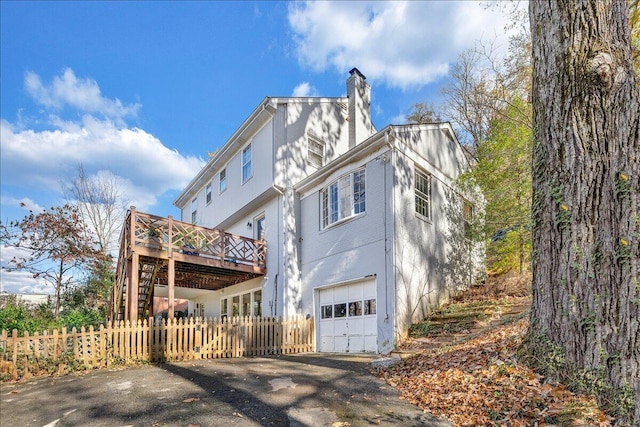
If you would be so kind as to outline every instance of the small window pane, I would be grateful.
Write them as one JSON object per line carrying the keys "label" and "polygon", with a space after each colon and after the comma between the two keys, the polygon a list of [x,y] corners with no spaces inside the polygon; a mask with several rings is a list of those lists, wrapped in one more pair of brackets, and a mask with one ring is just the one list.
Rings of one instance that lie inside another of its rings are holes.
{"label": "small window pane", "polygon": [[376,314],[376,300],[374,299],[364,300],[364,315],[371,315]]}
{"label": "small window pane", "polygon": [[226,179],[226,169],[224,169],[220,171],[219,176],[219,192],[221,193],[226,190],[227,186]]}
{"label": "small window pane", "polygon": [[250,144],[242,152],[242,181],[244,182],[248,180],[248,179],[252,177],[252,158],[251,151],[252,149]]}
{"label": "small window pane", "polygon": [[346,303],[342,303],[340,304],[335,304],[334,307],[334,316],[337,318],[346,317],[347,313],[347,305]]}
{"label": "small window pane", "polygon": [[206,202],[207,204],[211,202],[212,198],[211,184],[207,184],[206,189]]}
{"label": "small window pane", "polygon": [[321,307],[321,318],[323,319],[327,318],[331,318],[333,317],[332,312],[333,314],[332,310],[333,306],[331,305],[326,305]]}
{"label": "small window pane", "polygon": [[248,316],[252,313],[250,313],[251,303],[251,295],[252,294],[248,293],[242,295],[242,306],[241,315],[244,316]]}
{"label": "small window pane", "polygon": [[227,300],[226,298],[221,300],[221,316],[225,316],[227,315],[228,305],[228,298]]}
{"label": "small window pane", "polygon": [[349,303],[349,316],[352,317],[357,316],[361,316],[362,314],[362,301],[355,301]]}
{"label": "small window pane", "polygon": [[232,315],[235,316],[239,316],[240,314],[240,297],[238,296],[234,296],[232,300]]}
{"label": "small window pane", "polygon": [[426,218],[431,219],[431,176],[418,170],[415,170],[415,209],[418,214]]}
{"label": "small window pane", "polygon": [[313,167],[319,168],[323,166],[324,158],[324,143],[318,140],[312,138],[308,138],[308,161]]}
{"label": "small window pane", "polygon": [[261,310],[262,296],[262,292],[263,291],[259,290],[254,292],[253,305],[253,311],[252,315],[258,317],[262,316]]}

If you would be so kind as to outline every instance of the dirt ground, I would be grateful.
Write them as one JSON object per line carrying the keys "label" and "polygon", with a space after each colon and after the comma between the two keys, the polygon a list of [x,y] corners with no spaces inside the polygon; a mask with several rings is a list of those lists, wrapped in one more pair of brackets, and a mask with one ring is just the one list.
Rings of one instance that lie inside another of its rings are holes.
{"label": "dirt ground", "polygon": [[370,374],[368,369],[375,356],[353,355],[304,354],[287,356],[207,360],[195,362],[170,363],[116,370],[95,371],[82,375],[40,378],[20,383],[5,383],[0,385],[0,425],[49,427],[76,426],[242,426],[349,427],[378,425],[387,426],[451,426],[448,421],[436,418],[399,398],[396,390]]}

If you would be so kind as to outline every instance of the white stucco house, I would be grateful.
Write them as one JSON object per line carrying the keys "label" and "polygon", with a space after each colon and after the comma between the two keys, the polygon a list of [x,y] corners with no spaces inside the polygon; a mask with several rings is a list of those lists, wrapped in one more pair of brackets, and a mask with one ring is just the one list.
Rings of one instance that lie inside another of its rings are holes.
{"label": "white stucco house", "polygon": [[347,78],[347,97],[266,97],[221,148],[216,152],[175,200],[183,221],[267,241],[266,275],[214,291],[184,289],[184,295],[175,296],[189,298],[190,313],[207,316],[242,315],[277,316],[299,314],[315,317],[317,352],[389,352],[405,336],[411,323],[422,319],[430,308],[442,302],[477,266],[474,248],[462,243],[466,221],[474,206],[455,190],[454,181],[469,165],[449,123],[391,126],[378,130],[370,120],[370,86],[355,67]]}

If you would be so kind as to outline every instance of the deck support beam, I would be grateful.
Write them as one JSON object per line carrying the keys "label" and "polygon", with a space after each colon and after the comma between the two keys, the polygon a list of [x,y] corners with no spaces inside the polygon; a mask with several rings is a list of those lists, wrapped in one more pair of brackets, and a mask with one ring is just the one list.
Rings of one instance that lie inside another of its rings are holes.
{"label": "deck support beam", "polygon": [[168,318],[173,320],[174,316],[175,290],[175,261],[173,257],[168,260]]}
{"label": "deck support beam", "polygon": [[129,319],[132,323],[137,321],[138,317],[138,309],[139,277],[140,273],[139,262],[139,253],[134,252],[132,256],[132,273],[130,281],[131,286],[130,293],[130,319]]}

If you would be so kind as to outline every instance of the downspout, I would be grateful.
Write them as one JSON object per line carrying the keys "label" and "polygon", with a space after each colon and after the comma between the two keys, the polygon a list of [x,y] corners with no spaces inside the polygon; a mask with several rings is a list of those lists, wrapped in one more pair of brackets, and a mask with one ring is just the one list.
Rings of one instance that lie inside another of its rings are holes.
{"label": "downspout", "polygon": [[[389,317],[388,278],[388,255],[389,251],[388,244],[387,215],[388,204],[387,199],[388,195],[387,191],[387,163],[388,159],[384,155],[383,160],[384,168],[383,172],[384,198],[383,220],[384,224],[384,248],[385,258],[384,263],[385,285],[385,316],[384,321],[388,323]],[[385,144],[389,145],[389,135],[387,131],[385,134]]]}
{"label": "downspout", "polygon": [[[271,308],[272,316],[277,317],[277,299],[278,285],[278,273],[276,273],[274,279],[274,284],[273,297],[271,303]],[[278,227],[277,233],[278,237],[277,254],[278,252],[277,265],[279,269],[280,263],[280,246],[281,248],[280,239],[280,221],[277,221]],[[283,197],[283,193],[282,189],[275,185],[270,186],[279,193],[278,200],[278,212],[280,212],[280,198]]]}

